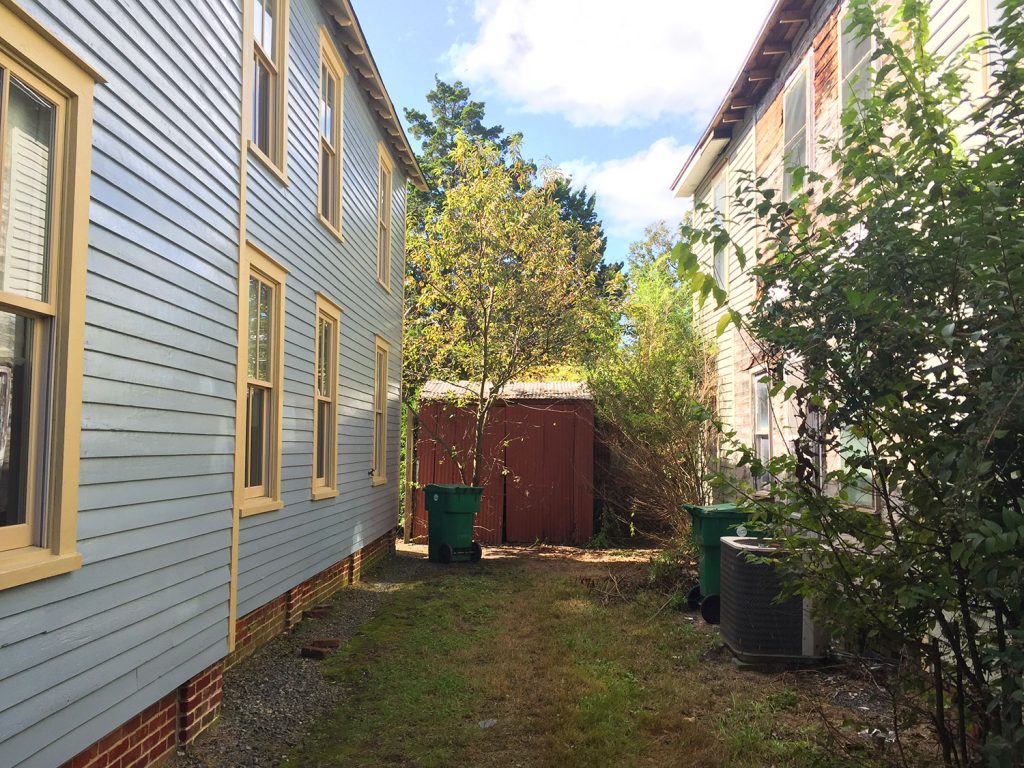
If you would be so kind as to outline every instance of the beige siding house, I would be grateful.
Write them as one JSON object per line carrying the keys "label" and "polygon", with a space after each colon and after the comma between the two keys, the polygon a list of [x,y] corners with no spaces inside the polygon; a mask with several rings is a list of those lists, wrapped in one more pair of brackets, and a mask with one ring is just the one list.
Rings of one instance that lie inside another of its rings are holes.
{"label": "beige siding house", "polygon": [[[708,207],[704,217],[716,216],[727,222],[732,238],[751,257],[757,246],[757,233],[750,213],[737,209],[736,186],[745,176],[757,175],[787,196],[793,182],[788,168],[801,164],[827,177],[833,171],[829,150],[821,144],[839,138],[842,105],[867,84],[863,74],[870,66],[870,42],[857,40],[846,25],[847,3],[836,0],[777,0],[715,115],[672,185],[675,195]],[[769,399],[767,385],[759,380],[766,374],[749,339],[733,325],[716,338],[717,325],[726,308],[716,309],[710,301],[698,314],[702,330],[716,344],[719,415],[727,429],[765,458],[788,452],[797,434],[797,418],[783,403]],[[930,47],[939,55],[951,55],[997,20],[1000,0],[932,0]],[[728,308],[744,313],[757,295],[753,275],[740,266],[733,250],[707,247],[699,254],[704,270],[713,274],[728,294]],[[986,66],[977,67],[975,90],[980,93],[989,84]]]}

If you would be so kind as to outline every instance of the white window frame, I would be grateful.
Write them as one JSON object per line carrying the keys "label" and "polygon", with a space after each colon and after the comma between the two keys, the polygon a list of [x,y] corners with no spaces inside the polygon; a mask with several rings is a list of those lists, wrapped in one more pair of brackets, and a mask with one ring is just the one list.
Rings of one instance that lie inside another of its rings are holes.
{"label": "white window frame", "polygon": [[[713,215],[723,227],[728,227],[729,201],[727,191],[728,170],[724,166],[720,174],[712,184],[711,192]],[[721,247],[713,246],[712,253],[712,271],[718,287],[724,290],[728,290],[730,261],[728,244]]]}
{"label": "white window frame", "polygon": [[787,188],[789,175],[788,157],[792,147],[797,146],[795,140],[786,141],[787,112],[786,105],[789,94],[801,79],[806,82],[803,133],[805,163],[801,164],[809,171],[813,168],[813,146],[812,137],[814,133],[813,107],[814,103],[814,93],[813,62],[809,53],[801,62],[791,75],[782,92],[782,197],[785,202],[791,200],[800,190],[793,188]]}
{"label": "white window frame", "polygon": [[847,4],[841,12],[838,21],[838,66],[839,70],[840,110],[845,110],[854,89],[851,84],[851,77],[865,77],[870,89],[872,66],[872,58],[875,48],[875,42],[873,38],[868,39],[869,47],[864,56],[856,62],[852,75],[843,71],[844,54],[846,36],[844,32],[844,28],[849,14],[849,7]]}
{"label": "white window frame", "polygon": [[[752,392],[752,445],[755,455],[765,464],[772,459],[772,416],[771,385],[769,381],[765,381],[768,372],[762,370],[751,374]],[[760,429],[760,418],[761,414],[759,392],[763,386],[766,391],[767,403],[764,418],[766,425],[765,429]],[[769,473],[751,479],[755,490],[761,490],[767,487],[771,481]]]}

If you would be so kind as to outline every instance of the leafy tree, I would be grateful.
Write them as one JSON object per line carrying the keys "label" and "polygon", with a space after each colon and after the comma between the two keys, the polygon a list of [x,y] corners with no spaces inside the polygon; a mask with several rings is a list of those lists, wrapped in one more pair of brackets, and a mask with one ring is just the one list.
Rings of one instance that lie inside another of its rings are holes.
{"label": "leafy tree", "polygon": [[666,255],[671,253],[676,241],[674,236],[667,223],[663,220],[645,228],[643,238],[630,244],[627,255],[627,263],[631,271],[640,269]]}
{"label": "leafy tree", "polygon": [[[787,524],[774,528],[793,554],[783,563],[791,591],[813,597],[819,617],[841,638],[862,640],[900,656],[898,684],[908,707],[928,705],[947,765],[1020,766],[1024,760],[1024,319],[1024,70],[1021,59],[1024,28],[1020,0],[1007,0],[994,49],[993,87],[980,101],[969,99],[967,58],[943,61],[926,52],[928,3],[903,1],[888,32],[867,0],[854,0],[851,17],[861,33],[875,38],[873,89],[842,114],[843,137],[831,153],[839,174],[830,179],[796,170],[803,192],[786,204],[760,179],[749,179],[736,194],[739,207],[751,212],[761,229],[754,273],[762,286],[749,316],[725,315],[748,330],[770,372],[772,392],[801,417],[800,435],[789,452],[763,467],[749,447],[735,443],[739,464],[773,479],[770,495],[752,500],[760,516]],[[709,275],[696,273],[699,246],[725,242],[728,232],[716,225],[706,230],[686,229],[677,256],[703,296],[725,301]]]}
{"label": "leafy tree", "polygon": [[[705,413],[714,406],[715,379],[713,357],[694,327],[691,287],[680,282],[671,267],[667,248],[658,258],[636,265],[630,271],[621,310],[620,343],[611,346],[588,376],[603,441],[613,453],[604,500],[629,527],[650,535],[666,535],[682,541],[690,528],[682,504],[702,502],[706,496],[707,453],[714,436]],[[642,242],[630,247],[643,250]]]}
{"label": "leafy tree", "polygon": [[621,275],[623,264],[619,262],[604,262],[607,245],[607,241],[602,222],[596,213],[596,196],[592,193],[588,193],[586,186],[579,189],[573,187],[571,177],[560,176],[555,179],[553,190],[554,198],[561,208],[561,216],[564,221],[578,223],[587,236],[588,241],[594,239],[597,246],[588,250],[590,263],[584,265],[594,272],[599,292],[603,295],[617,297],[621,295]]}
{"label": "leafy tree", "polygon": [[[418,159],[428,183],[429,191],[409,190],[407,219],[410,230],[423,230],[428,219],[440,213],[447,191],[462,182],[453,153],[459,133],[472,140],[492,143],[499,149],[502,160],[507,164],[524,162],[518,151],[523,137],[521,133],[506,134],[502,125],[485,125],[485,106],[483,102],[472,100],[469,88],[459,81],[449,84],[435,77],[435,87],[426,95],[431,114],[411,109],[404,110],[410,132],[420,143],[421,149]],[[552,185],[553,195],[560,207],[563,220],[576,223],[585,233],[586,266],[594,272],[602,293],[615,292],[617,288],[616,277],[621,270],[621,264],[608,264],[603,261],[607,240],[595,206],[595,196],[588,193],[586,188],[574,189],[571,178],[553,178]]]}
{"label": "leafy tree", "polygon": [[490,412],[503,386],[539,368],[573,359],[590,341],[593,333],[608,326],[608,318],[596,290],[593,272],[583,268],[598,243],[576,222],[562,220],[552,183],[537,179],[533,167],[520,161],[516,142],[507,147],[458,135],[450,157],[461,184],[447,189],[439,214],[426,222],[423,232],[410,232],[408,248],[417,283],[406,321],[404,354],[409,393],[427,379],[440,379],[453,384],[468,382],[459,404],[474,414],[473,444],[465,456],[447,446],[466,484],[478,485],[483,471],[483,443]]}
{"label": "leafy tree", "polygon": [[426,96],[430,109],[430,115],[418,110],[405,108],[405,115],[409,125],[409,132],[421,143],[421,151],[417,158],[430,188],[426,193],[414,189],[410,192],[408,206],[408,220],[411,227],[422,229],[429,215],[440,213],[446,190],[457,181],[457,163],[452,155],[458,134],[462,134],[471,140],[489,142],[498,147],[503,159],[508,159],[510,149],[521,141],[522,133],[506,135],[501,125],[484,126],[485,104],[470,98],[470,90],[460,80],[450,84],[435,77],[435,86]]}

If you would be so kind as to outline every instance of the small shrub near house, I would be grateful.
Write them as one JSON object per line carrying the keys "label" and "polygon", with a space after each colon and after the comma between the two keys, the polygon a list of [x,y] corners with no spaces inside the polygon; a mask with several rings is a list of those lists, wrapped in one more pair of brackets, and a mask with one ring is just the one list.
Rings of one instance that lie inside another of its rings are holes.
{"label": "small shrub near house", "polygon": [[[756,354],[765,365],[776,402],[785,401],[802,425],[790,451],[763,466],[749,448],[733,440],[734,457],[755,476],[771,475],[770,495],[752,502],[759,513],[787,523],[776,528],[795,554],[785,565],[791,591],[813,597],[820,619],[849,646],[880,650],[898,657],[897,747],[905,725],[925,715],[937,731],[945,765],[1020,766],[1024,760],[1024,314],[1024,74],[1021,56],[1024,22],[1020,0],[1008,0],[989,52],[991,90],[982,100],[968,101],[968,79],[980,64],[977,48],[956,60],[938,60],[926,52],[928,3],[904,2],[897,7],[895,32],[883,31],[868,0],[855,0],[851,12],[859,30],[875,39],[873,88],[865,99],[848,107],[843,116],[844,137],[831,153],[840,174],[832,178],[796,171],[803,192],[786,204],[759,179],[747,179],[736,192],[736,201],[754,217],[760,232],[758,253],[736,253],[762,283],[759,297],[748,316],[726,315],[758,341]],[[684,273],[693,277],[705,299],[716,293],[712,278],[699,276],[696,246],[728,237],[723,227],[686,231],[677,253]]]}

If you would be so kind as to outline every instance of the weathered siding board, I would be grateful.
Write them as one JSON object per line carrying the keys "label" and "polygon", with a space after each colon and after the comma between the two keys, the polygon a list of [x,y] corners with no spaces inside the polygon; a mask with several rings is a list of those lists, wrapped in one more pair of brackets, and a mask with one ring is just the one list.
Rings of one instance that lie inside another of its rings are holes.
{"label": "weathered siding board", "polygon": [[[344,78],[341,242],[317,219],[318,151],[319,27],[329,23],[313,0],[291,0],[289,25],[287,186],[283,184],[256,159],[249,158],[248,238],[287,268],[281,490],[285,509],[242,519],[239,543],[238,615],[251,611],[393,528],[397,519],[399,429],[400,327],[403,274],[404,180],[396,176],[393,212],[391,293],[376,282],[376,219],[378,144],[383,138],[355,78]],[[339,373],[338,477],[340,494],[336,499],[313,502],[310,497],[312,449],[313,337],[316,292],[322,292],[341,306]],[[388,484],[371,487],[374,335],[390,342],[389,374]]]}
{"label": "weathered siding board", "polygon": [[53,34],[79,52],[109,79],[95,91],[86,319],[79,541],[85,564],[78,572],[0,591],[0,765],[52,768],[225,655],[226,638],[236,335],[240,11],[235,2],[168,4],[24,0],[23,6]]}

